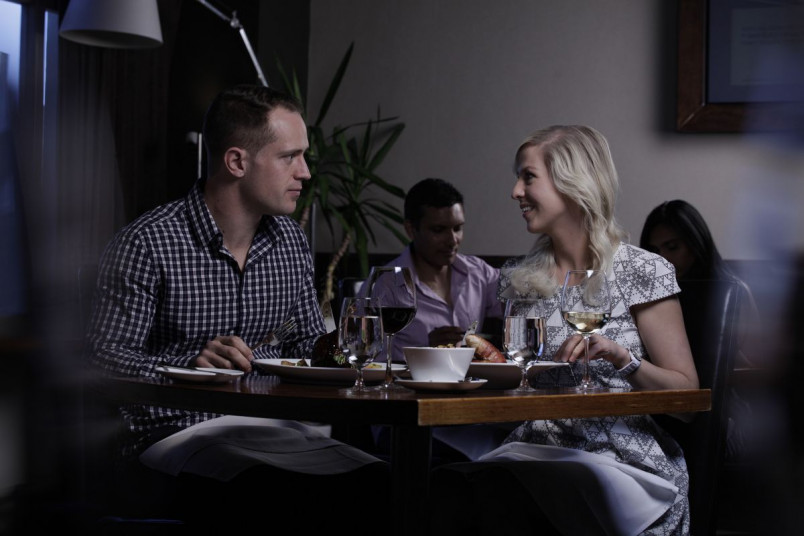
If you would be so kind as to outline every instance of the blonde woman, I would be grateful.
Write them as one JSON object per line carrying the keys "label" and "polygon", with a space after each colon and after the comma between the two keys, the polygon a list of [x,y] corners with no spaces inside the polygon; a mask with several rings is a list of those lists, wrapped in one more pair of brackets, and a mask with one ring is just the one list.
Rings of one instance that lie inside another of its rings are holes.
{"label": "blonde woman", "polygon": [[[559,307],[560,289],[567,270],[601,269],[607,272],[613,305],[610,323],[590,340],[590,375],[595,385],[611,388],[685,389],[698,387],[698,379],[686,335],[680,305],[675,295],[679,292],[673,266],[659,256],[625,243],[625,235],[613,216],[619,181],[606,139],[593,128],[582,126],[553,126],[531,134],[517,150],[515,161],[516,181],[512,193],[528,231],[539,236],[530,254],[510,261],[501,270],[500,297],[534,296],[543,298],[546,322],[545,358],[571,363],[537,375],[534,386],[575,386],[580,378],[580,358],[584,350],[583,340],[562,319]],[[516,516],[517,532],[572,534],[685,534],[689,532],[688,475],[681,448],[648,416],[524,422],[500,446],[480,460],[499,462],[508,482],[524,486],[540,508],[536,515],[532,506]],[[474,474],[474,484],[483,484],[487,471]]]}

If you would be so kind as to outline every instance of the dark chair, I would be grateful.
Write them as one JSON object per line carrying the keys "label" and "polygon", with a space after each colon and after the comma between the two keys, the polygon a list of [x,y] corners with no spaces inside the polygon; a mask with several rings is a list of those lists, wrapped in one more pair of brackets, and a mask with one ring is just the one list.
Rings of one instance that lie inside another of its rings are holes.
{"label": "dark chair", "polygon": [[690,476],[689,498],[691,511],[691,534],[698,536],[716,534],[719,482],[725,449],[727,420],[727,400],[730,373],[733,369],[738,349],[739,314],[744,291],[743,284],[733,281],[709,280],[694,280],[680,283],[682,291],[679,298],[684,316],[685,326],[699,378],[701,387],[711,389],[711,411],[696,414],[692,422],[685,423],[667,416],[655,416],[656,420],[672,435],[683,448]]}

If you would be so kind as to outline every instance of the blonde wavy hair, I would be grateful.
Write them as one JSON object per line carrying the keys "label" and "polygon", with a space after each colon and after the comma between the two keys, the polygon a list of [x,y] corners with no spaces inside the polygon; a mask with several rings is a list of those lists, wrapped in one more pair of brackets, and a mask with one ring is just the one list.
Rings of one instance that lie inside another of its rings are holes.
{"label": "blonde wavy hair", "polygon": [[[583,224],[588,235],[592,266],[584,268],[608,271],[617,248],[628,236],[615,219],[614,214],[619,185],[618,177],[606,138],[596,130],[587,126],[571,126],[555,125],[535,132],[525,139],[516,151],[515,168],[516,170],[523,150],[537,146],[541,148],[544,162],[558,192],[579,206],[583,213]],[[547,297],[554,295],[557,289],[553,276],[556,267],[552,239],[546,235],[539,235],[531,251],[523,260],[507,270],[505,274],[516,293],[522,295],[540,294]]]}

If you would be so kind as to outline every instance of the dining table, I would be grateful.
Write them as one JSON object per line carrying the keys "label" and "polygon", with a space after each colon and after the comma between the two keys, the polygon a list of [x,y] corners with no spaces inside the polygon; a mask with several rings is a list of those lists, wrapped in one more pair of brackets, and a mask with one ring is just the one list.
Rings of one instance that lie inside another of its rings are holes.
{"label": "dining table", "polygon": [[710,410],[710,389],[666,390],[609,390],[604,392],[580,393],[558,388],[521,393],[492,389],[479,389],[456,392],[423,392],[407,389],[384,392],[374,391],[359,395],[347,394],[342,385],[288,381],[275,375],[251,373],[231,381],[222,383],[185,382],[163,377],[131,377],[103,375],[91,382],[106,396],[121,402],[132,402],[224,414],[317,422],[343,426],[386,425],[391,429],[390,467],[391,471],[391,493],[395,511],[393,529],[396,534],[420,534],[425,532],[432,453],[433,428],[443,426],[510,422],[538,419],[582,418],[644,414],[675,414]]}

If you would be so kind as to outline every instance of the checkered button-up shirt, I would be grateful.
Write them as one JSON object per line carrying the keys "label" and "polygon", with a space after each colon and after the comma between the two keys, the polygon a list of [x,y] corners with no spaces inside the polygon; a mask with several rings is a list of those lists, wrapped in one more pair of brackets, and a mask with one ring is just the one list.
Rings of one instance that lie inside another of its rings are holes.
{"label": "checkered button-up shirt", "polygon": [[[238,335],[251,347],[289,318],[295,318],[297,328],[280,346],[263,346],[255,351],[255,358],[269,358],[309,356],[316,338],[325,331],[315,291],[311,253],[304,233],[292,219],[283,216],[263,218],[255,235],[243,270],[223,245],[223,238],[203,199],[203,181],[199,181],[186,198],[165,205],[145,214],[122,230],[109,244],[101,262],[88,341],[90,361],[103,369],[124,375],[155,376],[155,367],[164,364],[187,366],[201,351],[206,343],[220,335]],[[123,415],[135,439],[130,449],[141,449],[148,433],[160,426],[190,426],[216,415],[139,405],[123,407]]]}

